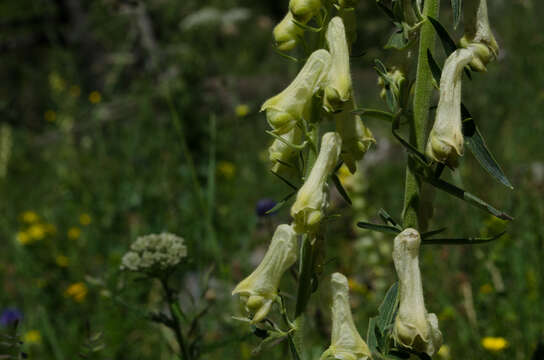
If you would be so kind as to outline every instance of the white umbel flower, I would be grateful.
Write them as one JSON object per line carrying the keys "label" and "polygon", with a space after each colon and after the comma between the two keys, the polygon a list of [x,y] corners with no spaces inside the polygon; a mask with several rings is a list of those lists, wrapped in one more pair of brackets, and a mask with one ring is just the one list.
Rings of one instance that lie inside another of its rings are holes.
{"label": "white umbel flower", "polygon": [[349,302],[349,289],[347,277],[338,272],[331,275],[331,288],[333,299],[331,310],[332,310],[332,322],[331,345],[321,356],[321,360],[333,359],[352,360],[366,360],[371,359],[371,354],[368,346],[358,332],[354,323]]}
{"label": "white umbel flower", "polygon": [[121,269],[145,273],[149,275],[160,275],[161,272],[165,272],[171,270],[177,265],[187,256],[187,249],[184,243],[184,239],[174,234],[168,233],[162,233],[160,234],[152,234],[139,237],[130,247],[130,251],[125,254],[122,259]]}
{"label": "white umbel flower", "polygon": [[291,208],[291,215],[294,219],[294,229],[299,233],[310,233],[314,232],[322,219],[327,203],[327,193],[328,195],[327,179],[334,169],[338,161],[342,146],[342,140],[339,134],[335,132],[329,132],[323,135],[319,154],[309,175],[305,182],[298,192],[294,203]]}
{"label": "white umbel flower", "polygon": [[266,101],[261,107],[261,111],[266,111],[267,119],[270,125],[278,135],[287,133],[302,119],[309,119],[311,110],[312,97],[318,91],[324,75],[328,69],[330,62],[330,55],[325,49],[319,49],[312,53],[303,67],[290,85],[280,93]]}
{"label": "white umbel flower", "polygon": [[408,228],[395,237],[394,243],[393,259],[399,282],[399,295],[400,303],[393,330],[393,336],[396,343],[419,352],[424,352],[431,356],[439,349],[442,343],[442,335],[438,327],[438,320],[435,314],[427,312],[424,302],[422,283],[418,257],[421,240],[420,234],[412,228]]}
{"label": "white umbel flower", "polygon": [[254,314],[252,323],[256,323],[264,319],[270,310],[273,303],[276,300],[278,289],[282,275],[288,268],[294,264],[297,258],[297,241],[296,234],[290,225],[283,224],[278,226],[274,234],[269,247],[263,259],[256,269],[247,277],[238,284],[232,292],[232,295],[239,294],[244,303],[247,311]]}

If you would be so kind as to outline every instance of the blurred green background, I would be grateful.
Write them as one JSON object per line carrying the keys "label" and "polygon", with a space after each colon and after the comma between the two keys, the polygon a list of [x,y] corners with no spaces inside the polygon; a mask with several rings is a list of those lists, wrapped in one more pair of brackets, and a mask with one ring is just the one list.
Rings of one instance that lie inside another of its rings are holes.
{"label": "blurred green background", "polygon": [[[194,295],[202,291],[201,280],[213,263],[209,288],[203,296],[212,306],[199,323],[202,359],[248,358],[260,339],[250,334],[246,325],[231,318],[240,312],[230,290],[257,264],[276,225],[289,221],[287,207],[272,216],[258,216],[255,209],[259,199],[281,200],[290,189],[269,173],[266,149],[270,142],[264,115],[258,113],[261,103],[287,85],[299,66],[275,53],[270,32],[287,10],[287,1],[224,1],[4,0],[0,4],[0,232],[2,247],[0,254],[0,312],[16,309],[23,316],[19,330],[31,359],[75,359],[88,337],[87,327],[103,333],[104,348],[97,355],[101,359],[172,359],[166,330],[147,321],[141,314],[160,305],[154,283],[135,281],[119,271],[120,259],[137,236],[168,230],[185,238],[189,256],[178,278],[178,285]],[[442,193],[434,193],[435,209],[431,228],[448,226],[448,235],[494,234],[505,228],[509,233],[494,243],[472,247],[424,247],[422,268],[427,308],[438,315],[446,347],[437,358],[529,359],[544,339],[544,154],[542,138],[544,134],[544,35],[542,31],[543,3],[535,0],[489,1],[491,24],[502,51],[499,60],[464,85],[464,98],[495,156],[516,188],[512,192],[488,176],[468,152],[451,180],[508,212],[516,219],[507,225]],[[405,155],[385,123],[365,119],[378,140],[355,177],[342,177],[356,204],[350,209],[333,193],[333,210],[344,216],[328,225],[326,259],[321,280],[336,270],[349,276],[356,324],[362,334],[395,276],[390,256],[392,238],[354,229],[355,220],[376,220],[380,207],[399,219],[402,202]],[[354,46],[352,68],[355,89],[361,106],[383,108],[372,64],[376,56],[394,66],[395,52],[382,50],[393,28],[372,0],[358,4],[358,37]],[[328,346],[330,333],[327,287],[325,280],[311,300],[308,348],[316,358]],[[462,34],[462,25],[454,32],[449,1],[442,1],[441,19],[456,39]],[[256,358],[281,359],[288,351],[284,343],[262,351]],[[503,337],[509,345],[497,352],[482,346],[485,337]],[[186,312],[197,313],[202,304],[181,300]],[[443,62],[443,52],[437,47],[437,58]],[[285,293],[294,287],[287,279]]]}

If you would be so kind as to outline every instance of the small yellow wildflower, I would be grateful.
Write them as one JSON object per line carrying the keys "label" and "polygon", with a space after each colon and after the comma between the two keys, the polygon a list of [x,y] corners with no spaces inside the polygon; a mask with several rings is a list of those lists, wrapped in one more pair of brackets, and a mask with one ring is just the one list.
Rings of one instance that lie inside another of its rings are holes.
{"label": "small yellow wildflower", "polygon": [[480,293],[486,295],[484,294],[488,294],[492,292],[493,292],[493,288],[491,284],[487,283],[480,287]]}
{"label": "small yellow wildflower", "polygon": [[34,224],[29,227],[27,233],[28,231],[28,234],[32,240],[40,240],[44,238],[45,236],[45,227],[41,224]]}
{"label": "small yellow wildflower", "polygon": [[66,267],[69,265],[69,261],[68,257],[67,257],[63,255],[57,255],[55,259],[56,264],[60,267]]}
{"label": "small yellow wildflower", "polygon": [[65,290],[64,295],[67,297],[71,297],[74,301],[79,302],[83,302],[88,292],[87,286],[82,282],[78,282],[71,285]]}
{"label": "small yellow wildflower", "polygon": [[244,117],[248,115],[250,111],[250,107],[248,105],[244,104],[240,104],[235,107],[235,112],[238,117]]}
{"label": "small yellow wildflower", "polygon": [[69,227],[67,234],[68,238],[74,240],[79,238],[81,234],[81,229],[78,227],[71,227],[70,229]]}
{"label": "small yellow wildflower", "polygon": [[451,358],[450,357],[450,347],[447,345],[442,345],[439,350],[437,354],[442,358],[447,359]]}
{"label": "small yellow wildflower", "polygon": [[92,220],[90,215],[86,213],[81,213],[79,217],[79,221],[81,225],[86,226],[90,224]]}
{"label": "small yellow wildflower", "polygon": [[484,337],[481,342],[483,347],[487,350],[492,351],[500,351],[504,350],[508,345],[508,341],[505,338],[501,337]]}
{"label": "small yellow wildflower", "polygon": [[70,87],[69,92],[72,97],[76,98],[80,96],[81,92],[81,88],[79,86],[75,85],[74,85]]}
{"label": "small yellow wildflower", "polygon": [[23,222],[28,223],[35,223],[39,218],[37,214],[33,211],[26,211],[21,214],[21,218]]}
{"label": "small yellow wildflower", "polygon": [[16,241],[21,244],[24,245],[25,245],[31,242],[31,239],[29,235],[24,231],[19,231],[16,236]]}
{"label": "small yellow wildflower", "polygon": [[231,162],[227,161],[219,161],[217,165],[217,169],[220,174],[225,178],[227,179],[231,179],[234,177],[236,169],[235,165]]}
{"label": "small yellow wildflower", "polygon": [[46,121],[51,123],[56,121],[57,115],[55,111],[53,110],[46,110],[44,114],[44,118]]}
{"label": "small yellow wildflower", "polygon": [[89,95],[89,97],[88,98],[91,103],[94,104],[100,103],[102,99],[102,96],[100,92],[96,91],[92,91]]}
{"label": "small yellow wildflower", "polygon": [[54,90],[58,92],[63,91],[66,87],[66,81],[56,72],[52,72],[54,73],[49,74],[49,81],[50,87]]}
{"label": "small yellow wildflower", "polygon": [[27,332],[26,332],[23,337],[23,342],[29,344],[40,344],[42,340],[41,335],[41,333],[37,330],[31,330]]}

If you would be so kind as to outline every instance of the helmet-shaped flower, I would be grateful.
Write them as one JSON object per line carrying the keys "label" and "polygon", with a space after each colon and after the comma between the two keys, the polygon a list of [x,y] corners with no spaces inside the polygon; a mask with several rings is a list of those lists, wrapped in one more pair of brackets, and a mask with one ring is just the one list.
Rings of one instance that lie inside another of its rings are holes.
{"label": "helmet-shaped flower", "polygon": [[352,81],[350,72],[349,55],[349,46],[346,37],[346,33],[343,21],[341,17],[336,16],[329,22],[326,34],[326,40],[331,56],[331,65],[327,75],[327,78],[324,89],[324,102],[323,106],[326,111],[333,112],[342,109],[343,105],[351,99],[352,93]]}
{"label": "helmet-shaped flower", "polygon": [[285,134],[280,136],[286,141],[283,141],[276,138],[271,145],[268,150],[269,154],[269,159],[275,163],[272,170],[276,172],[281,164],[282,163],[288,163],[291,159],[296,151],[293,147],[287,144],[286,142],[296,145],[301,141],[301,130],[297,127],[295,127]]}
{"label": "helmet-shaped flower", "polygon": [[295,19],[304,23],[308,21],[319,12],[322,6],[322,0],[290,0],[289,7],[290,12],[292,13]]}
{"label": "helmet-shaped flower", "polygon": [[420,234],[412,228],[407,228],[394,239],[393,259],[399,282],[399,309],[395,321],[393,332],[393,337],[398,344],[418,352],[424,352],[431,356],[439,349],[442,343],[442,335],[438,327],[437,315],[427,312],[424,302],[422,283],[418,257],[421,240]]}
{"label": "helmet-shaped flower", "polygon": [[477,71],[486,71],[485,65],[494,60],[498,55],[499,47],[490,27],[489,22],[487,6],[487,0],[473,0],[464,5],[464,13],[465,33],[460,42],[461,47],[472,48],[473,52],[475,56],[470,63],[471,69]]}
{"label": "helmet-shaped flower", "polygon": [[291,208],[291,215],[294,219],[294,228],[297,233],[311,233],[315,231],[319,224],[324,214],[323,213],[327,205],[327,179],[334,169],[338,161],[342,145],[342,140],[339,134],[335,132],[329,132],[323,135],[319,154],[309,175],[305,182],[298,192],[294,203]]}
{"label": "helmet-shaped flower", "polygon": [[256,323],[264,319],[270,310],[273,303],[276,300],[278,289],[282,275],[288,268],[294,264],[297,258],[297,241],[296,234],[290,225],[283,224],[278,226],[274,234],[269,247],[262,261],[252,273],[238,284],[233,291],[231,295],[240,294],[241,299],[245,302],[245,307],[248,312],[254,314],[253,318],[251,322]]}
{"label": "helmet-shaped flower", "polygon": [[262,106],[260,111],[266,111],[267,120],[276,134],[284,134],[290,131],[302,118],[308,119],[310,115],[312,98],[319,88],[323,76],[328,69],[330,62],[330,54],[323,48],[312,53],[303,67],[297,75],[291,84],[280,93],[266,101]]}
{"label": "helmet-shaped flower", "polygon": [[293,16],[291,12],[288,12],[282,20],[274,27],[273,31],[273,35],[276,45],[277,49],[281,51],[287,51],[292,50],[296,46],[300,39],[304,31],[301,27],[296,25],[293,21]]}
{"label": "helmet-shaped flower", "polygon": [[349,289],[347,277],[338,272],[332,274],[331,278],[332,304],[332,322],[331,345],[321,356],[321,360],[333,359],[352,360],[366,360],[371,359],[371,354],[368,346],[358,332],[355,326],[352,315],[349,302]]}

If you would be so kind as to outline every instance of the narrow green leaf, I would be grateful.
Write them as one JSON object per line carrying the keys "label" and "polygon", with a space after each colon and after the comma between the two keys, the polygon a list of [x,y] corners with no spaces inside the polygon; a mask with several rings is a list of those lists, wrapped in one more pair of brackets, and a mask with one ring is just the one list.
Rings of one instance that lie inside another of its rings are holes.
{"label": "narrow green leaf", "polygon": [[471,245],[487,243],[495,240],[499,238],[504,235],[506,231],[503,232],[491,237],[480,237],[458,238],[448,238],[426,239],[422,239],[422,243],[425,245]]}
{"label": "narrow green leaf", "polygon": [[379,232],[397,235],[402,231],[397,228],[392,226],[386,225],[377,224],[360,221],[357,224],[358,227],[366,229],[373,231],[377,231]]}
{"label": "narrow green leaf", "polygon": [[389,122],[391,122],[393,118],[394,114],[390,112],[375,109],[371,109],[361,108],[362,109],[358,109],[351,111],[353,112],[351,113],[358,114],[363,117],[368,117],[372,118]]}
{"label": "narrow green leaf", "polygon": [[443,180],[432,177],[428,177],[422,174],[420,174],[423,180],[429,183],[437,188],[446,192],[474,206],[484,210],[497,217],[504,220],[514,220],[511,216],[504,212],[495,208],[476,196],[458,187]]}
{"label": "narrow green leaf", "polygon": [[388,16],[391,21],[396,21],[395,16],[391,10],[384,4],[379,0],[377,2],[377,6],[384,12],[386,16]]}
{"label": "narrow green leaf", "polygon": [[267,211],[266,212],[265,214],[267,215],[275,212],[281,209],[292,196],[296,194],[296,191],[293,192],[289,194],[281,200],[272,208]]}
{"label": "narrow green leaf", "polygon": [[375,63],[374,69],[383,77],[386,77],[387,75],[387,67],[379,59],[375,59],[374,61]]}
{"label": "narrow green leaf", "polygon": [[466,144],[469,149],[480,164],[491,176],[510,189],[514,188],[493,156],[487,147],[486,143],[467,108],[462,103],[463,129],[463,133]]}
{"label": "narrow green leaf", "polygon": [[377,317],[371,317],[369,320],[367,332],[367,337],[366,341],[372,353],[377,352],[378,352],[378,343],[377,338],[375,332],[375,328],[377,327],[376,320],[377,322]]}
{"label": "narrow green leaf", "polygon": [[350,198],[340,181],[338,177],[334,172],[331,176],[331,178],[336,187],[340,194],[346,202],[350,205],[352,205],[352,202]]}
{"label": "narrow green leaf", "polygon": [[429,231],[422,233],[421,232],[421,236],[422,240],[424,240],[429,237],[437,234],[441,233],[447,229],[448,228],[444,227],[439,229]]}
{"label": "narrow green leaf", "polygon": [[427,58],[429,66],[437,87],[439,87],[441,75],[441,70],[440,68],[434,59],[430,50],[431,49],[427,49]]}
{"label": "narrow green leaf", "polygon": [[378,214],[381,218],[386,224],[389,223],[395,227],[399,228],[399,230],[402,230],[398,224],[393,218],[385,209],[381,208],[378,212]]}
{"label": "narrow green leaf", "polygon": [[377,320],[377,324],[382,334],[386,334],[386,331],[390,328],[393,323],[397,309],[398,305],[398,282],[395,282],[390,288],[387,292],[382,302],[378,308],[379,314]]}
{"label": "narrow green leaf", "polygon": [[450,36],[446,29],[441,25],[439,21],[429,16],[428,18],[433,26],[436,32],[440,39],[445,52],[447,57],[457,49],[456,44]]}
{"label": "narrow green leaf", "polygon": [[285,178],[277,173],[271,170],[271,173],[277,177],[294,190],[298,190],[298,187],[297,187],[290,182]]}

